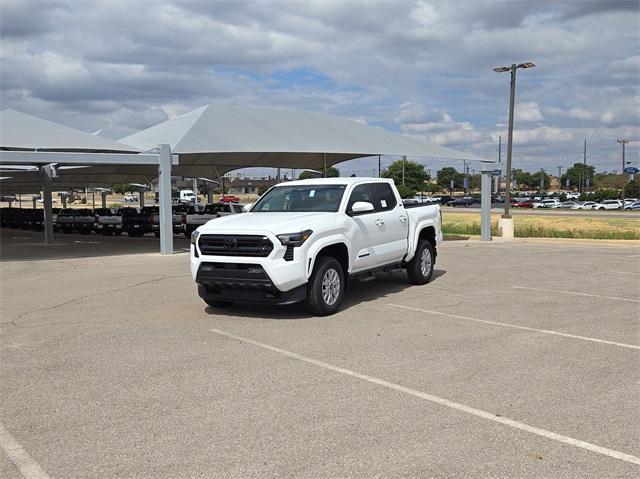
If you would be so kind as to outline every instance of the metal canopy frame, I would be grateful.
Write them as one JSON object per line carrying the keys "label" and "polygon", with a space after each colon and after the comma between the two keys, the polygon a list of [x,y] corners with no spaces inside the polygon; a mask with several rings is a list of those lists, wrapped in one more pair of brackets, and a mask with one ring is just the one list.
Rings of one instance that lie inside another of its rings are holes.
{"label": "metal canopy frame", "polygon": [[[157,166],[159,179],[158,183],[160,227],[160,249],[162,254],[173,254],[172,210],[171,205],[171,180],[172,166],[178,164],[178,156],[171,154],[171,146],[162,143],[153,154],[146,152],[141,154],[101,152],[92,153],[76,152],[28,151],[0,150],[0,161],[4,166],[17,165],[39,165],[39,170],[34,169],[15,172],[20,179],[18,185],[24,180],[24,185],[30,188],[36,184],[32,175],[39,174],[39,185],[43,191],[45,244],[52,244],[54,240],[53,230],[52,197],[52,188],[56,167],[70,165],[85,166],[89,167],[102,165]],[[66,184],[66,180],[59,185]]]}

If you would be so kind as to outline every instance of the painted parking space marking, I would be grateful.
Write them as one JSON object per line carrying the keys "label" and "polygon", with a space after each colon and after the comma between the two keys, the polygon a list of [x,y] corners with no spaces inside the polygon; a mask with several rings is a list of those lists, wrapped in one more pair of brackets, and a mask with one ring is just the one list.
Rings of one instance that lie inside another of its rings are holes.
{"label": "painted parking space marking", "polygon": [[608,296],[595,294],[572,291],[559,290],[555,289],[547,289],[531,287],[519,286],[512,286],[513,289],[527,290],[543,292],[551,293],[572,295],[590,297],[620,301],[640,303],[640,299],[626,298],[612,296]]}
{"label": "painted parking space marking", "polygon": [[552,330],[542,329],[518,325],[510,323],[506,323],[487,320],[437,311],[389,303],[387,306],[419,312],[461,320],[487,324],[491,325],[541,333],[574,339],[610,345],[631,349],[640,350],[640,345],[630,344],[583,336],[570,334]]}
{"label": "painted parking space marking", "polygon": [[214,328],[209,330],[215,334],[248,344],[303,362],[331,371],[402,393],[490,421],[498,423],[545,438],[629,463],[640,465],[640,458],[623,452],[604,447],[523,423],[518,421],[459,403],[389,381],[364,374],[341,367],[268,344]]}
{"label": "painted parking space marking", "polygon": [[12,434],[0,422],[0,446],[14,465],[25,479],[49,479],[50,477],[41,467],[18,442]]}

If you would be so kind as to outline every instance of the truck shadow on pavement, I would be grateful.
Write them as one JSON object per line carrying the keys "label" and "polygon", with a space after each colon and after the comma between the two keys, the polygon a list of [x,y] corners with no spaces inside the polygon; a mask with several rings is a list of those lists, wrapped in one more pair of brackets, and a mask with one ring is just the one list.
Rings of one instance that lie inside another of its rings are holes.
{"label": "truck shadow on pavement", "polygon": [[[396,271],[389,273],[382,273],[377,275],[375,280],[363,283],[356,281],[350,284],[350,289],[346,294],[342,305],[337,314],[347,313],[352,308],[364,303],[374,302],[383,298],[387,298],[391,295],[410,289],[419,294],[429,294],[429,285],[437,281],[446,274],[446,270],[435,270],[430,283],[423,285],[413,285],[409,282],[405,271]],[[270,320],[298,320],[313,319],[318,317],[312,315],[306,310],[304,302],[291,305],[281,306],[246,304],[235,304],[229,307],[221,308],[206,307],[205,312],[210,315],[223,315],[227,317]]]}

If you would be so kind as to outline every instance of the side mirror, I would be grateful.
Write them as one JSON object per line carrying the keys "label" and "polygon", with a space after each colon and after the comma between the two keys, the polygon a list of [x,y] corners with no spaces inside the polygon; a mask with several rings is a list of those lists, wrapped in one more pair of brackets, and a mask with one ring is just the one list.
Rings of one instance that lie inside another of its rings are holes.
{"label": "side mirror", "polygon": [[361,201],[360,201],[353,204],[350,213],[353,214],[359,214],[366,213],[374,211],[374,207],[372,203]]}
{"label": "side mirror", "polygon": [[245,204],[242,208],[243,212],[248,212],[250,210],[254,203],[247,203],[249,204]]}

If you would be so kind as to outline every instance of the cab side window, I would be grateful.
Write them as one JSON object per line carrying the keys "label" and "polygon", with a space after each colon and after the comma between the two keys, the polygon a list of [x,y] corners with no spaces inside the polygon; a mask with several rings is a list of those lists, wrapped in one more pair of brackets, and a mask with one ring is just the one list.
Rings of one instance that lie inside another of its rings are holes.
{"label": "cab side window", "polygon": [[371,185],[374,192],[375,199],[374,204],[375,211],[387,211],[392,209],[396,207],[397,203],[396,198],[392,190],[390,185],[386,183],[376,183]]}
{"label": "cab side window", "polygon": [[374,196],[370,184],[363,184],[355,187],[351,194],[347,207],[347,212],[351,212],[353,205],[357,202],[366,202],[370,203],[374,205],[374,212],[376,207]]}

